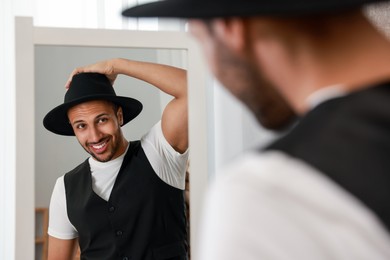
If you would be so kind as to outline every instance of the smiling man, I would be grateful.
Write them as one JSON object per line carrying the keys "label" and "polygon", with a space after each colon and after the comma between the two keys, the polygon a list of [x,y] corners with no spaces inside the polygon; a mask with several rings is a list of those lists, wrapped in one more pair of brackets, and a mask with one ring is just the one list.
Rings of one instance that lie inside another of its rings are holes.
{"label": "smiling man", "polygon": [[[81,259],[165,259],[180,260],[187,259],[187,241],[184,193],[186,168],[188,159],[188,136],[186,71],[171,66],[120,59],[114,59],[79,68],[73,71],[66,85],[67,89],[64,103],[51,110],[44,118],[44,127],[57,134],[76,137],[80,144],[91,157],[75,168],[58,179],[55,185],[50,203],[49,234],[49,260],[74,259],[78,241],[81,253]],[[122,74],[143,80],[174,97],[164,110],[160,121],[139,140],[128,142],[123,133],[121,127],[136,117],[142,111],[142,104],[133,98],[117,96],[112,85],[118,74]]]}

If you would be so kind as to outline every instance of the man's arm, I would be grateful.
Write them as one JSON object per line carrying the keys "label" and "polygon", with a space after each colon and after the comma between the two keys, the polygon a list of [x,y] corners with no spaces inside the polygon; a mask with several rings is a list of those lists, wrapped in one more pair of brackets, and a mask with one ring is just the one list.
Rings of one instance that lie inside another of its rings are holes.
{"label": "man's arm", "polygon": [[122,59],[118,58],[101,62],[87,66],[78,68],[73,71],[66,85],[68,87],[74,74],[85,72],[95,72],[105,74],[113,84],[118,74],[122,74],[142,80],[151,84],[158,88],[162,91],[174,97],[166,107],[163,112],[161,122],[163,134],[170,145],[177,151],[181,153],[187,150],[188,146],[188,124],[187,91],[187,75],[185,70],[170,66],[159,64]]}
{"label": "man's arm", "polygon": [[48,260],[73,260],[75,256],[77,248],[77,238],[75,239],[65,240],[56,238],[49,235],[48,248]]}

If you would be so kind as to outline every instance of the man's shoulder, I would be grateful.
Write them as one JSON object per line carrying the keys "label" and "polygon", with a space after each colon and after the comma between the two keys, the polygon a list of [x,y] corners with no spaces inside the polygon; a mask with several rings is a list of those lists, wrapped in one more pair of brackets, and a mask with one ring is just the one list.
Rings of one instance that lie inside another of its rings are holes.
{"label": "man's shoulder", "polygon": [[[273,203],[291,203],[291,199],[298,203],[305,201],[308,199],[316,200],[316,197],[312,195],[320,192],[329,196],[336,190],[339,190],[332,181],[327,178],[320,172],[303,161],[290,156],[284,152],[278,151],[269,151],[261,152],[255,151],[246,154],[227,166],[223,168],[217,176],[217,180],[213,184],[213,190],[222,197],[240,193],[248,199],[256,198],[259,199],[273,201]],[[331,197],[339,197],[334,195]]]}
{"label": "man's shoulder", "polygon": [[218,180],[224,182],[230,182],[234,183],[238,180],[245,180],[249,177],[265,179],[269,179],[278,178],[278,175],[285,174],[291,170],[293,165],[297,163],[295,159],[284,153],[279,151],[264,151],[260,152],[256,151],[245,153],[245,154],[237,158],[222,168],[217,172]]}
{"label": "man's shoulder", "polygon": [[89,169],[89,166],[88,159],[85,160],[74,168],[66,173],[64,176],[64,178],[68,178],[68,177],[76,175],[80,172],[82,172]]}

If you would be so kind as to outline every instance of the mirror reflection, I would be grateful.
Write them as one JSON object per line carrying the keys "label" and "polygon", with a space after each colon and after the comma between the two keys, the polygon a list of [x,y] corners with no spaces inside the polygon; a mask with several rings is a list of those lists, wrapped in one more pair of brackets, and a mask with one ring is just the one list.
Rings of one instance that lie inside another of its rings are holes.
{"label": "mirror reflection", "polygon": [[[180,68],[186,68],[186,53],[182,50],[162,50],[148,49],[72,47],[66,46],[35,46],[35,101],[36,105],[35,110],[37,120],[36,129],[36,161],[36,209],[45,209],[49,207],[53,189],[57,179],[84,161],[89,156],[81,146],[75,137],[56,135],[46,130],[41,123],[44,116],[51,110],[63,102],[63,97],[65,92],[64,85],[70,73],[74,68],[119,56],[131,60],[171,65]],[[139,140],[154,126],[158,123],[167,104],[172,104],[173,97],[143,81],[130,77],[120,75],[116,80],[114,86],[117,95],[129,97],[139,100],[143,105],[143,112],[128,124],[122,128],[126,141]],[[43,241],[37,241],[36,259],[47,256],[47,241],[44,236]],[[171,243],[169,247],[171,252],[167,253],[180,255],[182,247],[186,245]],[[155,254],[166,254],[166,245],[156,243]],[[41,228],[44,235],[47,224],[44,217],[37,219]],[[125,237],[129,230],[122,230],[114,228],[118,236]],[[92,238],[84,237],[79,237],[80,242],[87,245]],[[141,194],[127,189],[126,193],[133,194],[132,198],[136,198]],[[175,135],[168,136],[164,134],[167,140],[172,145]],[[100,145],[105,140],[111,140],[107,137],[103,137],[95,145]],[[173,117],[180,118],[176,109],[172,109]],[[107,196],[108,203],[120,203]],[[146,190],[151,187],[147,186],[143,189],[138,190],[147,194]],[[167,131],[175,125],[171,123],[166,126]],[[84,215],[85,219],[93,219],[91,215]],[[123,257],[130,257],[125,254],[127,249],[123,249]],[[110,204],[109,210],[119,206]],[[160,221],[154,219],[150,221],[154,223]],[[87,252],[88,246],[84,247],[83,251]],[[181,153],[183,145],[179,143]],[[76,186],[77,180],[71,186]],[[114,181],[114,191],[116,186],[116,181]],[[71,210],[67,206],[65,210]],[[146,181],[140,180],[141,184]],[[160,181],[165,179],[160,177]],[[66,197],[68,201],[71,197]],[[156,205],[154,208],[162,205]]]}

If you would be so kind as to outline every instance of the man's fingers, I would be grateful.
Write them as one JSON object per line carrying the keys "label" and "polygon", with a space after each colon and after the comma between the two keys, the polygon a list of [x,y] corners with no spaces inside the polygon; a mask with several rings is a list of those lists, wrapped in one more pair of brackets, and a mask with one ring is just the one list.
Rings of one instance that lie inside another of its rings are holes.
{"label": "man's fingers", "polygon": [[82,68],[77,68],[73,70],[70,75],[65,85],[65,88],[68,89],[69,89],[72,79],[75,74],[78,74],[82,72]]}

